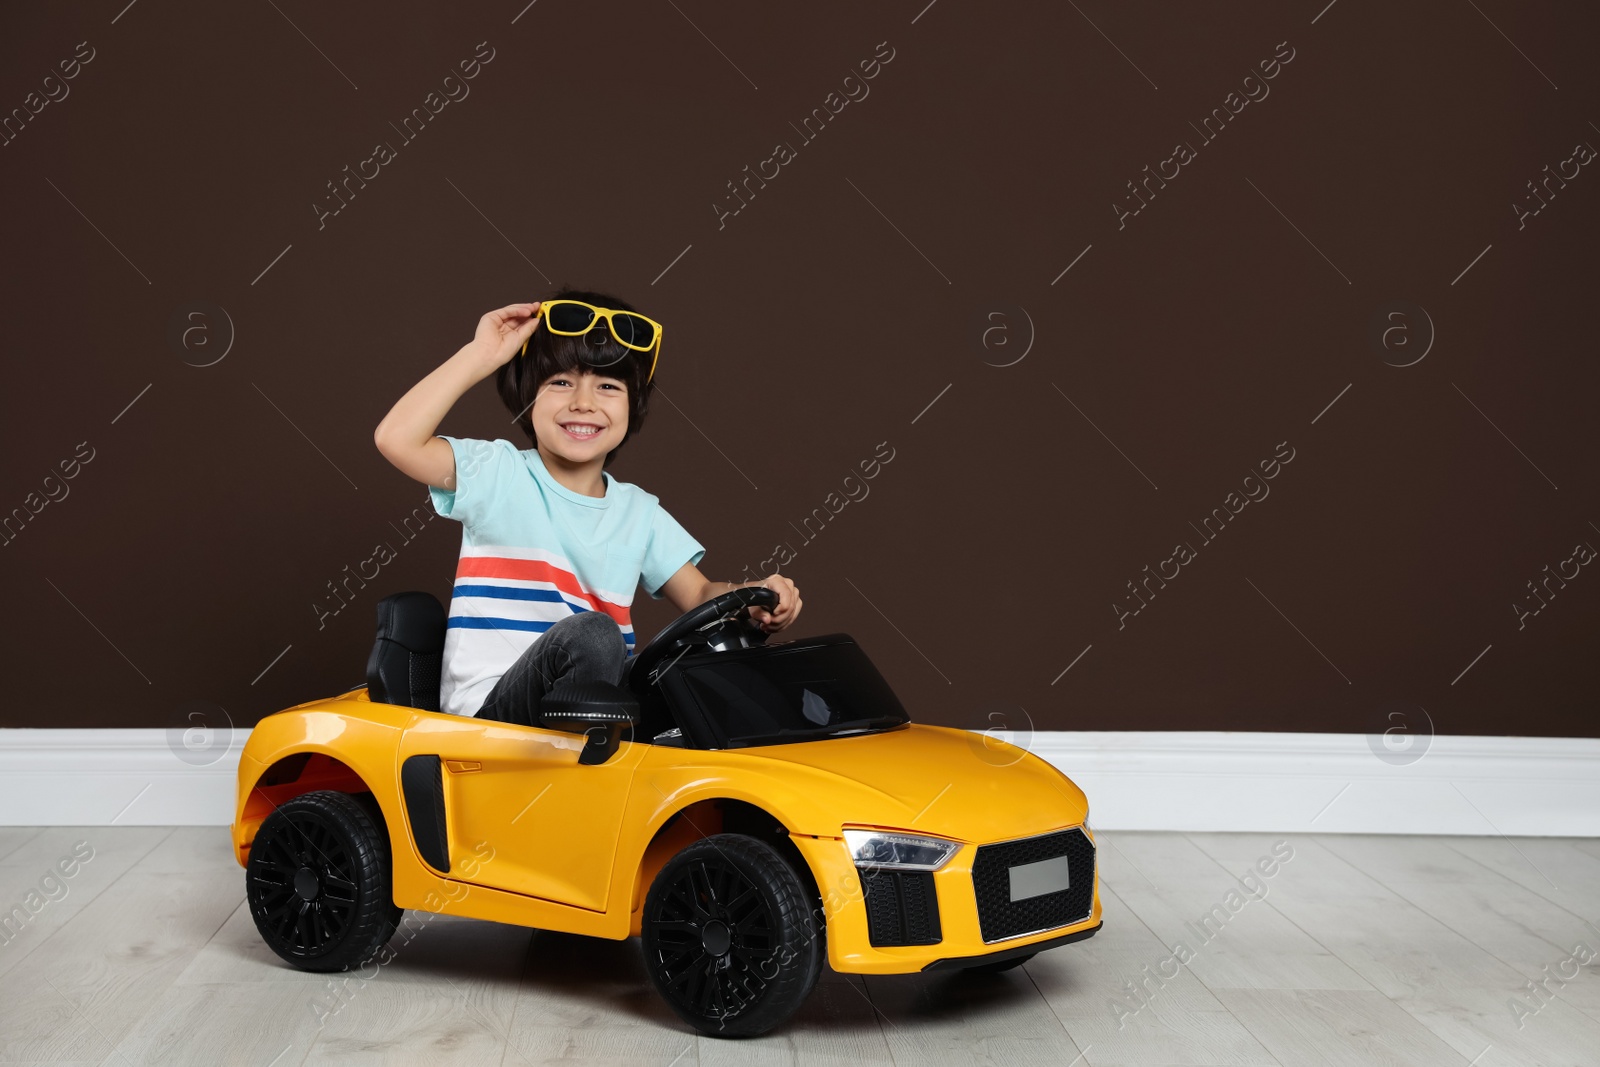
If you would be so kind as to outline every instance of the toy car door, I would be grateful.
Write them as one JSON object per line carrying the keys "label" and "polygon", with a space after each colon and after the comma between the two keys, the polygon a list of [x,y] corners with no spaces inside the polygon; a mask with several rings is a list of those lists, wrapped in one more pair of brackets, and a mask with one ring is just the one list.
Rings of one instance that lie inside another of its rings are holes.
{"label": "toy car door", "polygon": [[628,745],[604,765],[580,765],[577,761],[585,739],[580,735],[465,717],[418,713],[407,730],[398,750],[400,783],[414,842],[424,863],[451,879],[601,912],[605,910],[620,826],[636,767],[646,746]]}

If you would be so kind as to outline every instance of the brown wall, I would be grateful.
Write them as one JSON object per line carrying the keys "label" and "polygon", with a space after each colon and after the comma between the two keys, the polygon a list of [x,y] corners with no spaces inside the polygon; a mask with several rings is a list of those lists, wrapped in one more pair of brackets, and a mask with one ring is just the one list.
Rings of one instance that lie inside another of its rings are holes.
{"label": "brown wall", "polygon": [[[372,447],[374,425],[409,386],[468,340],[480,313],[569,283],[614,290],[669,325],[653,417],[612,470],[651,491],[707,546],[706,574],[737,579],[787,542],[807,609],[795,633],[853,633],[922,721],[1060,729],[1379,731],[1395,708],[1440,732],[1595,736],[1600,577],[1572,557],[1600,540],[1592,309],[1600,166],[1579,164],[1599,141],[1593,8],[1359,2],[1171,4],[619,4],[508,3],[399,14],[397,5],[110,3],[8,8],[0,41],[0,108],[45,105],[0,146],[8,342],[0,507],[15,517],[0,552],[7,598],[5,726],[172,726],[217,705],[234,724],[361,683],[379,596],[414,587],[448,597],[460,532]],[[515,437],[487,382],[457,405],[441,433]],[[736,216],[726,187],[783,142],[794,154]],[[336,215],[327,187],[384,141],[395,153]],[[328,589],[383,545],[396,556],[338,612]],[[1517,616],[1546,567],[1576,572],[1537,615]],[[1178,572],[1135,616],[1129,587],[1147,567]],[[863,89],[809,142],[796,129],[807,114]],[[850,491],[858,494],[807,543],[797,526]],[[411,110],[449,100],[409,142],[395,129]],[[642,594],[635,625],[648,638],[670,615]],[[845,481],[880,445],[894,457],[868,482]],[[1145,167],[1176,175],[1124,209]],[[1528,183],[1564,167],[1537,216]],[[868,82],[845,81],[861,62],[893,53]],[[1199,533],[1214,508],[1229,516],[1213,543]],[[485,42],[475,78],[446,81]],[[1239,107],[1209,143],[1196,127]]]}

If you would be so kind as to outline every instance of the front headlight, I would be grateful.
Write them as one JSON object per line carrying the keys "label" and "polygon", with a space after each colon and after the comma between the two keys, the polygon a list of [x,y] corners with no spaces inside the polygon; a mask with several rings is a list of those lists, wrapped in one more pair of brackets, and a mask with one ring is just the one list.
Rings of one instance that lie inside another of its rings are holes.
{"label": "front headlight", "polygon": [[961,848],[957,842],[914,835],[877,831],[845,829],[842,834],[856,866],[919,871],[937,871]]}

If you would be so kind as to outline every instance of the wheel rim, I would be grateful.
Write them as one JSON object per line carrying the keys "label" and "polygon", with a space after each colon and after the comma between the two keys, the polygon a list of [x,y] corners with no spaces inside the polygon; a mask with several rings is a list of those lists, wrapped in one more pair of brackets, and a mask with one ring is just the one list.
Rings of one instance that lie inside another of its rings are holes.
{"label": "wheel rim", "polygon": [[342,836],[321,818],[310,812],[287,813],[284,830],[252,846],[251,885],[254,909],[263,930],[269,932],[282,950],[298,957],[313,957],[337,945],[352,923],[358,903],[354,859]]}
{"label": "wheel rim", "polygon": [[728,1020],[743,1013],[760,1000],[777,971],[771,965],[778,948],[777,920],[766,896],[742,871],[726,860],[712,857],[685,865],[663,889],[658,917],[652,922],[659,977],[667,995],[692,1014],[710,1020]]}

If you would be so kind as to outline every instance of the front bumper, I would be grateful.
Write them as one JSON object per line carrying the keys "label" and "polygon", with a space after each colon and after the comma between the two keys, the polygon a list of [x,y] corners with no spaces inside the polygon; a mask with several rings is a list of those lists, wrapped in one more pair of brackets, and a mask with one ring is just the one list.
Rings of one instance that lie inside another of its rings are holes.
{"label": "front bumper", "polygon": [[[902,931],[915,931],[918,943],[884,944],[882,914],[869,918],[869,894],[841,838],[792,836],[816,879],[826,920],[829,964],[843,973],[893,974],[978,965],[1047,949],[1093,935],[1101,924],[1101,905],[1098,889],[1098,864],[1093,860],[1092,833],[1082,831],[1089,842],[1092,892],[1086,914],[1069,914],[1040,928],[1012,925],[997,932],[992,863],[997,854],[1025,862],[1034,857],[1017,851],[1021,844],[1077,829],[1064,828],[1020,842],[966,843],[939,871],[919,876],[931,885],[930,904],[935,910],[929,921],[903,923]],[[980,910],[980,891],[988,901],[987,910]],[[911,900],[901,889],[902,900]]]}
{"label": "front bumper", "polygon": [[971,956],[939,958],[921,967],[923,971],[950,969],[961,969],[973,966],[999,963],[1021,956],[1031,956],[1035,953],[1092,937],[1102,928],[1102,922],[1096,921],[1094,925],[1074,932],[994,952]]}

